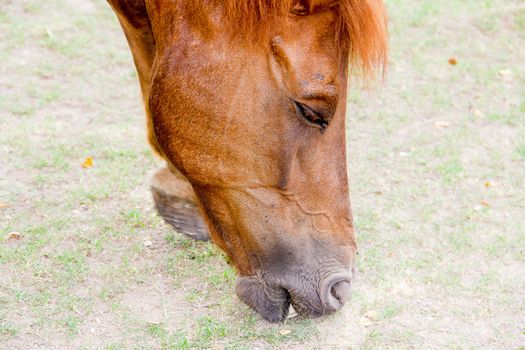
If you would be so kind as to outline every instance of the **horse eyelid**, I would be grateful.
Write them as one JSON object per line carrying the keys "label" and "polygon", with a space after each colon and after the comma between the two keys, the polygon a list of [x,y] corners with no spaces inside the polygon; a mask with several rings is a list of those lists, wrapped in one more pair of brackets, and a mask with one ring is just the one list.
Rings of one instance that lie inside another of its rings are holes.
{"label": "horse eyelid", "polygon": [[322,115],[311,108],[303,104],[293,100],[296,110],[297,114],[310,125],[320,128],[322,132],[328,127],[329,123]]}

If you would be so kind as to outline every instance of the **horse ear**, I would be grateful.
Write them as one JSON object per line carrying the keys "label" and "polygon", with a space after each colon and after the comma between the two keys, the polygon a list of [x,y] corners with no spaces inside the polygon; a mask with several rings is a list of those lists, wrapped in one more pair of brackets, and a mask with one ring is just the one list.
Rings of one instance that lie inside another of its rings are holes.
{"label": "horse ear", "polygon": [[386,8],[382,0],[342,0],[340,3],[340,21],[338,30],[340,45],[344,48],[350,63],[361,67],[364,74],[369,75],[379,70],[384,71],[387,65],[388,59],[388,45],[387,40],[388,36]]}

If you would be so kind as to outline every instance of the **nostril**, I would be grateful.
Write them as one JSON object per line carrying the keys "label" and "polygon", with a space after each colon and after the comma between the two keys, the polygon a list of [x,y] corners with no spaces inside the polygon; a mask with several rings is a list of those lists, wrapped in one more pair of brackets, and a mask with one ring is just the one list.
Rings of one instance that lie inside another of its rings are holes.
{"label": "nostril", "polygon": [[333,297],[337,299],[341,304],[343,304],[350,299],[351,290],[351,286],[349,282],[347,281],[341,281],[332,285],[331,289],[331,293]]}
{"label": "nostril", "polygon": [[322,300],[325,310],[329,312],[334,311],[339,309],[350,299],[351,291],[351,276],[344,275],[331,278],[323,283],[324,288],[320,289],[323,291],[321,295],[323,296]]}

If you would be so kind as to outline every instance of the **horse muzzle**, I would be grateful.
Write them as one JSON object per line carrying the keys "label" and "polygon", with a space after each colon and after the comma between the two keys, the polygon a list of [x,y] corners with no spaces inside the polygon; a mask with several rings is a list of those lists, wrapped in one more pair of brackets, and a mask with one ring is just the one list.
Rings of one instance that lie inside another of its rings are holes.
{"label": "horse muzzle", "polygon": [[270,322],[280,322],[288,316],[290,306],[291,304],[301,317],[319,317],[333,313],[343,307],[350,298],[353,276],[351,272],[341,271],[327,275],[316,282],[314,276],[320,274],[303,275],[303,277],[291,276],[287,279],[286,275],[277,277],[266,274],[258,274],[254,276],[241,276],[237,278],[236,292],[241,300],[260,314],[265,319]]}

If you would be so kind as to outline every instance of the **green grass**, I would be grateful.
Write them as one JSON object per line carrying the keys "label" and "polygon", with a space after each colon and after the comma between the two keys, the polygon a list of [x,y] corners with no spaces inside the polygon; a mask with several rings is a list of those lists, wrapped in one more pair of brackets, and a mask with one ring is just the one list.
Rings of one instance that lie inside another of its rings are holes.
{"label": "green grass", "polygon": [[[445,2],[389,0],[391,62],[385,83],[368,92],[353,85],[348,97],[348,154],[352,202],[359,249],[357,260],[359,272],[350,304],[334,316],[314,320],[295,318],[278,325],[268,324],[235,297],[235,271],[221,251],[211,243],[188,241],[165,225],[154,211],[146,176],[157,164],[146,143],[144,119],[136,74],[127,45],[116,19],[106,3],[82,0],[10,1],[0,6],[0,58],[3,67],[0,85],[0,202],[10,205],[0,210],[0,339],[6,348],[29,348],[171,349],[332,348],[374,349],[439,348],[485,348],[516,349],[523,345],[525,233],[525,98],[522,91],[525,83],[525,10],[518,0],[453,0]],[[94,158],[93,168],[85,169],[80,166],[88,155]],[[12,231],[21,233],[21,241],[4,241]],[[447,63],[452,56],[459,62],[454,67]]]}
{"label": "green grass", "polygon": [[1,322],[0,323],[0,335],[7,337],[11,336],[16,336],[18,332],[18,328],[16,326],[3,321]]}
{"label": "green grass", "polygon": [[516,149],[516,153],[519,158],[521,159],[525,159],[525,145],[519,145]]}

